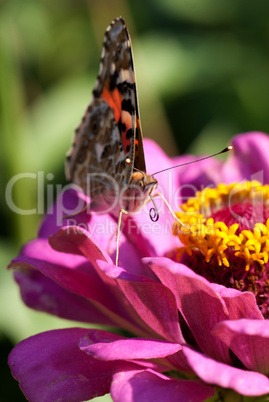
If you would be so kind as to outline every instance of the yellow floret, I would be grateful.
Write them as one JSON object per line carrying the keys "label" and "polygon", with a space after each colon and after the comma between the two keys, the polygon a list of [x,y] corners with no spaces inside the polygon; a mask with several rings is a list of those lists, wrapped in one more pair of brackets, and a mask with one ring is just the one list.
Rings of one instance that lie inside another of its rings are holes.
{"label": "yellow floret", "polygon": [[[221,184],[215,189],[209,188],[197,193],[195,198],[189,199],[186,203],[181,206],[182,212],[177,212],[176,215],[179,220],[174,223],[173,230],[173,234],[177,235],[183,245],[178,251],[179,259],[185,251],[191,256],[193,251],[199,250],[204,256],[208,263],[214,255],[217,259],[219,266],[223,265],[229,268],[229,263],[227,255],[227,250],[232,251],[237,258],[244,259],[246,264],[246,272],[254,261],[262,266],[268,262],[269,244],[269,218],[265,224],[261,223],[256,223],[253,230],[244,230],[240,233],[238,233],[239,224],[235,223],[229,227],[223,222],[216,222],[211,218],[206,219],[211,213],[231,204],[245,201],[254,202],[261,201],[265,205],[269,203],[269,186],[263,186],[257,181],[229,185]],[[181,221],[188,229],[180,224]]]}

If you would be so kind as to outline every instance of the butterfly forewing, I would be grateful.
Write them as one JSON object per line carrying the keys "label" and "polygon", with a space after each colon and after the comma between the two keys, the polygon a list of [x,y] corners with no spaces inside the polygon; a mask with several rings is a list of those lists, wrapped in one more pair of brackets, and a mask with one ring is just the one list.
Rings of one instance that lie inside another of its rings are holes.
{"label": "butterfly forewing", "polygon": [[[124,21],[121,17],[112,22],[110,26],[106,29],[98,77],[93,93],[94,98],[101,98],[105,99],[114,111],[115,119],[119,127],[124,153],[131,161],[131,166],[134,165],[137,169],[146,172],[142,140],[142,135],[139,120],[138,102],[137,100],[135,76],[130,38]],[[129,169],[129,174],[127,182],[130,180],[132,169]]]}

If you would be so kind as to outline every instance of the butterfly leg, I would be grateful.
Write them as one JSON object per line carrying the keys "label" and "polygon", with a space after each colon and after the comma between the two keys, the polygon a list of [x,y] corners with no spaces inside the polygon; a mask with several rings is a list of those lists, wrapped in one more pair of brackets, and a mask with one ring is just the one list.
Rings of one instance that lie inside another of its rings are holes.
{"label": "butterfly leg", "polygon": [[118,266],[119,250],[119,239],[121,227],[122,218],[122,214],[128,214],[128,212],[126,210],[122,209],[120,209],[118,220],[117,230],[116,237],[116,260],[115,265]]}
{"label": "butterfly leg", "polygon": [[[151,197],[154,198],[160,196],[167,207],[169,211],[175,220],[182,226],[187,229],[189,229],[189,227],[185,224],[177,217],[172,208],[168,202],[167,200],[162,193],[157,192]],[[156,208],[155,204],[154,207]],[[158,215],[158,210],[157,213]]]}

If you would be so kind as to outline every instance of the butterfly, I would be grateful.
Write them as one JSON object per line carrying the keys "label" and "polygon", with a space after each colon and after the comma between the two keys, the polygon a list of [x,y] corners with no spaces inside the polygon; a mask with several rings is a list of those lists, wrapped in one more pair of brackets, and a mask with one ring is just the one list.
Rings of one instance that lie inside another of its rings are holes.
{"label": "butterfly", "polygon": [[102,213],[110,213],[118,218],[116,266],[118,262],[118,238],[120,229],[122,213],[134,213],[139,210],[152,198],[152,194],[157,187],[157,181],[153,176],[146,173],[146,169],[143,146],[143,138],[140,124],[135,76],[130,37],[125,22],[121,16],[112,21],[105,33],[98,76],[92,95],[92,100],[87,108],[80,124],[76,129],[73,144],[67,155],[66,164],[66,178],[79,186],[91,198],[90,209]]}

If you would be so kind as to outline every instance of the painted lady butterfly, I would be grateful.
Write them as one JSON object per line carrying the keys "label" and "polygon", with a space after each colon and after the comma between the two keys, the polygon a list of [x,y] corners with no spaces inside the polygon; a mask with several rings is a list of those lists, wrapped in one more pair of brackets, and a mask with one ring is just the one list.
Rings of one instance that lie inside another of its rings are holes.
{"label": "painted lady butterfly", "polygon": [[[121,17],[114,20],[108,27],[105,33],[99,72],[93,94],[93,98],[84,115],[81,123],[76,130],[73,144],[67,155],[66,168],[66,177],[83,189],[85,193],[91,197],[91,209],[100,213],[110,213],[119,218],[119,228],[122,212],[135,213],[144,206],[150,199],[153,192],[157,187],[157,180],[152,176],[147,174],[144,157],[142,134],[140,125],[135,78],[130,38],[124,21]],[[118,263],[118,249],[116,261]]]}

